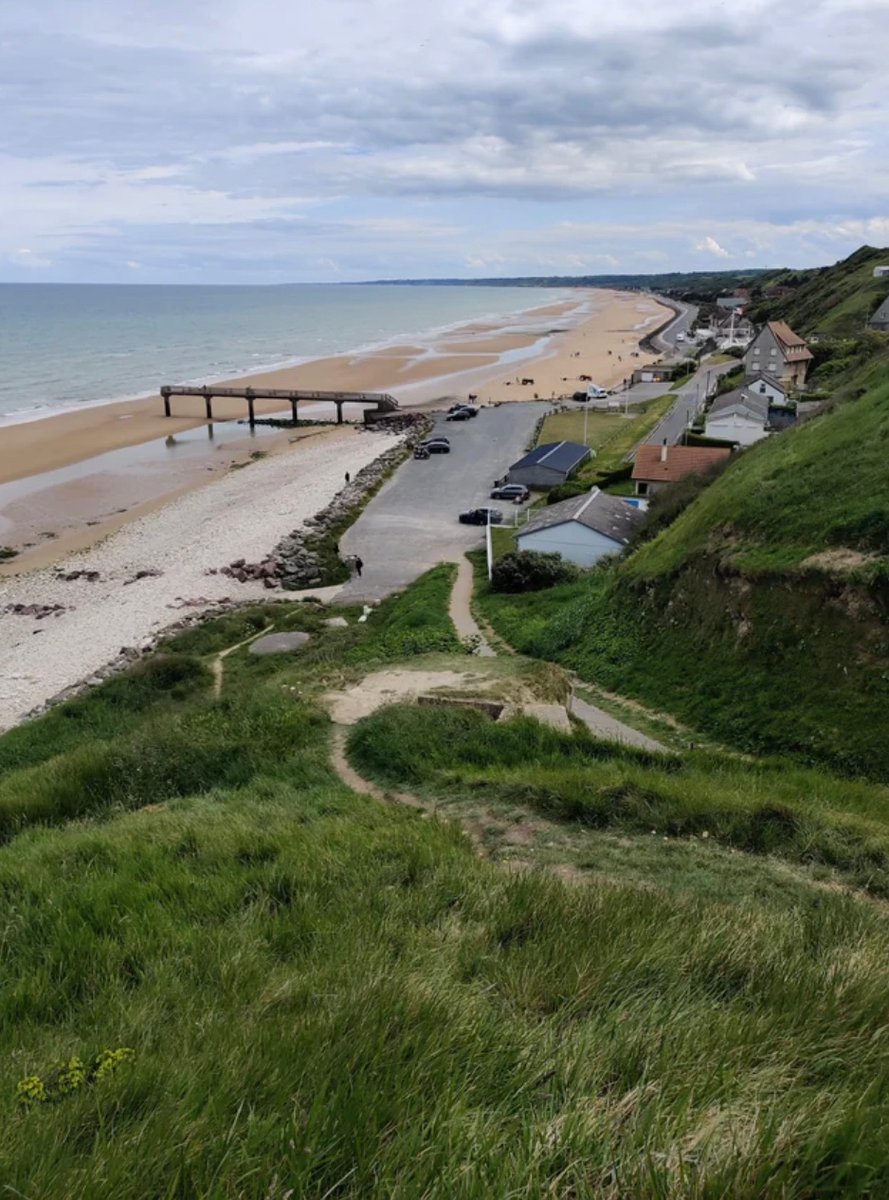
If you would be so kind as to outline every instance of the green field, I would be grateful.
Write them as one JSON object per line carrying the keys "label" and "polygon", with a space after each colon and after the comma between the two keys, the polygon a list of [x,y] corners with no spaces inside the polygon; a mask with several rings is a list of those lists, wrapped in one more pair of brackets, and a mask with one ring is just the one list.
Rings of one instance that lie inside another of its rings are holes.
{"label": "green field", "polygon": [[[889,825],[884,790],[777,762],[757,763],[709,752],[645,755],[554,732],[523,717],[495,726],[475,712],[394,705],[354,726],[348,753],[363,774],[416,794],[426,813],[357,796],[333,774],[323,693],[386,667],[497,670],[496,695],[532,686],[542,698],[562,694],[559,673],[510,657],[490,665],[461,653],[445,612],[453,569],[438,568],[360,625],[330,630],[317,604],[262,605],[183,632],[146,664],[0,739],[3,828],[0,875],[5,907],[1,1040],[8,1080],[0,1093],[2,1182],[11,1195],[42,1197],[467,1197],[879,1196],[889,1183],[884,965],[889,951],[889,916],[881,900],[889,871]],[[259,659],[241,649],[226,659],[222,695],[214,699],[211,667],[218,652],[268,625],[310,631],[313,640],[294,655]],[[71,1065],[117,1049],[130,1051],[116,1071],[95,1079]],[[48,1100],[20,1103],[15,1084],[24,1081]],[[461,825],[487,848],[480,858]]]}

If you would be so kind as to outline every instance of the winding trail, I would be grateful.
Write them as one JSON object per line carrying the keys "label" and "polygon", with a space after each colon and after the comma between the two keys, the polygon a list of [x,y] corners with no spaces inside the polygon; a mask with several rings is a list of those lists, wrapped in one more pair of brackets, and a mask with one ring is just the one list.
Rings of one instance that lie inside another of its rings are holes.
{"label": "winding trail", "polygon": [[[621,721],[605,711],[576,696],[572,683],[572,691],[567,708],[569,712],[583,722],[595,737],[651,751],[670,752],[664,745]],[[477,654],[481,657],[496,657],[496,652],[484,636],[471,611],[474,576],[471,562],[464,556],[459,561],[457,574],[449,602],[449,614],[460,637],[476,637],[480,640]]]}

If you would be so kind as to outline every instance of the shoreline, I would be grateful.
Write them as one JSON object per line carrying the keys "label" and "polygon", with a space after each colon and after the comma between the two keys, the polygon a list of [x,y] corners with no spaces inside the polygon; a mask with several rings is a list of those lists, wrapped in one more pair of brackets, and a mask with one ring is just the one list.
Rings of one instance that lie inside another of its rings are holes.
{"label": "shoreline", "polygon": [[[251,431],[237,420],[247,416],[242,402],[215,398],[216,421],[206,424],[201,398],[174,397],[174,417],[165,418],[159,393],[141,399],[103,403],[3,426],[0,447],[0,543],[20,552],[0,565],[1,577],[19,576],[99,540],[134,518],[168,503],[173,496],[210,484],[259,455],[279,456],[312,435],[319,446],[337,427]],[[395,338],[371,351],[312,360],[295,367],[229,379],[232,384],[313,390],[391,391],[405,409],[428,409],[460,393],[475,392],[483,403],[557,396],[574,390],[577,374],[589,374],[604,387],[618,385],[636,364],[653,359],[637,348],[646,330],[662,323],[667,309],[648,294],[586,289],[554,302],[496,319],[475,319],[452,325],[418,345]],[[330,417],[328,405],[301,403],[302,418]],[[257,416],[281,414],[281,401],[256,402]],[[529,377],[536,381],[530,389],[517,381]]]}

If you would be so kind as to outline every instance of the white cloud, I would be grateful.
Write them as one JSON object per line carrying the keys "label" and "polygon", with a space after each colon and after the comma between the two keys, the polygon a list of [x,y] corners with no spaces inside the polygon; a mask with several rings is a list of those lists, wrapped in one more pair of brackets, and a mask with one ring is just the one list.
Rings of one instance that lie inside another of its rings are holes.
{"label": "white cloud", "polygon": [[[0,203],[0,253],[15,269],[37,264],[14,258],[17,248],[40,246],[36,259],[71,278],[83,267],[124,275],[140,262],[144,278],[202,264],[220,277],[253,261],[260,279],[287,270],[354,274],[386,266],[392,273],[455,274],[459,267],[517,273],[547,261],[618,271],[658,255],[677,268],[722,261],[818,262],[826,247],[854,248],[854,239],[882,241],[889,184],[889,115],[885,79],[889,32],[882,0],[784,0],[777,18],[771,0],[738,0],[715,11],[711,0],[687,0],[680,8],[651,0],[620,6],[600,0],[492,0],[419,7],[414,0],[335,0],[308,7],[277,0],[192,1],[42,0],[39,6],[7,6],[0,15],[0,39],[9,53],[4,83],[6,125]],[[593,233],[572,245],[569,224],[628,230],[611,242]]]}
{"label": "white cloud", "polygon": [[731,257],[728,251],[713,237],[708,235],[694,246],[696,250],[711,254],[721,258],[727,258]]}
{"label": "white cloud", "polygon": [[52,260],[43,256],[37,254],[29,248],[25,247],[20,247],[12,252],[9,256],[10,259],[15,265],[24,267],[28,269],[44,269],[52,266]]}

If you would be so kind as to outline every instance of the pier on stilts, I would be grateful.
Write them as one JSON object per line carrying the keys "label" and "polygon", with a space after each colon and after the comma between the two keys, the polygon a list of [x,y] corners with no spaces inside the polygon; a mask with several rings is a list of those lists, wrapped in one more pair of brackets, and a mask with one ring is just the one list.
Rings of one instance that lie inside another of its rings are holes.
{"label": "pier on stilts", "polygon": [[393,413],[399,410],[398,401],[390,394],[367,392],[345,392],[212,386],[195,387],[164,385],[159,389],[164,405],[164,416],[172,417],[171,400],[173,396],[201,397],[205,401],[206,421],[213,421],[212,401],[215,397],[238,398],[246,401],[249,426],[255,426],[255,404],[256,400],[276,400],[290,403],[294,424],[297,420],[298,402],[303,401],[332,403],[336,408],[336,424],[343,424],[343,406],[347,404],[362,404],[365,408],[365,422],[371,414]]}

